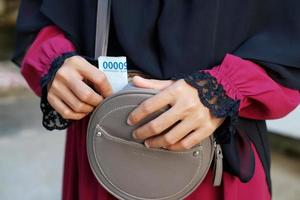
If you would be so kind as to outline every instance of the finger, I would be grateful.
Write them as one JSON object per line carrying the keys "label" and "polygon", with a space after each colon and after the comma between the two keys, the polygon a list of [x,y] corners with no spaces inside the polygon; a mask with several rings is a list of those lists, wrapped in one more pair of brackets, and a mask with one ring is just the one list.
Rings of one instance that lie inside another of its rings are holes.
{"label": "finger", "polygon": [[165,134],[149,139],[145,141],[145,145],[148,147],[156,148],[167,147],[176,143],[187,135],[196,128],[196,125],[192,125],[194,124],[189,119],[185,119],[178,124],[168,132]]}
{"label": "finger", "polygon": [[182,118],[181,116],[180,109],[179,111],[176,105],[175,105],[165,112],[161,114],[156,118],[142,126],[133,131],[133,136],[134,138],[143,140],[153,136],[161,133],[166,130],[173,125]]}
{"label": "finger", "polygon": [[81,101],[91,105],[94,106],[96,106],[100,104],[100,103],[103,99],[103,97],[97,93],[90,87],[85,83],[82,81],[78,79],[70,79],[69,82],[68,86],[71,90]]}
{"label": "finger", "polygon": [[132,80],[133,85],[137,86],[138,87],[145,88],[149,88],[153,89],[162,90],[166,88],[172,84],[174,82],[171,80],[162,80],[148,79],[138,76],[134,76]]}
{"label": "finger", "polygon": [[50,93],[49,93],[47,98],[50,105],[65,119],[79,120],[86,116],[86,114],[84,113],[76,113],[71,110],[67,105],[56,96]]}
{"label": "finger", "polygon": [[60,83],[56,81],[52,83],[52,87],[51,88],[54,94],[68,105],[73,111],[81,113],[88,113],[92,111],[93,109],[93,107],[92,106],[81,101],[71,92],[69,88],[67,88],[64,84],[60,84]]}
{"label": "finger", "polygon": [[138,123],[139,122],[147,116],[163,108],[169,104],[171,104],[173,101],[173,96],[169,94],[170,93],[165,90],[163,91],[162,91],[150,98],[144,101],[136,108],[129,114],[127,122],[129,125],[133,125]]}
{"label": "finger", "polygon": [[209,131],[205,128],[201,128],[199,129],[198,129],[188,135],[183,139],[177,143],[173,145],[167,147],[167,149],[174,151],[177,151],[190,149],[199,144],[206,138],[214,132],[211,132]]}
{"label": "finger", "polygon": [[78,69],[81,75],[88,80],[93,83],[94,88],[95,86],[96,91],[100,93],[102,96],[106,97],[111,95],[112,93],[112,88],[108,80],[103,72],[102,72],[94,66],[90,64],[90,63],[83,59],[82,60],[82,67],[81,65]]}

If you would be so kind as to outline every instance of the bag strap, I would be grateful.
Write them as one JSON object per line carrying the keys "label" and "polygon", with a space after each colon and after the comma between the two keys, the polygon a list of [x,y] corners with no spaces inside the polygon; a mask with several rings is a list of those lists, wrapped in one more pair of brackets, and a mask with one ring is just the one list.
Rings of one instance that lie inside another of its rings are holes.
{"label": "bag strap", "polygon": [[96,60],[100,56],[106,56],[107,52],[108,42],[109,31],[110,21],[111,1],[112,0],[98,0],[97,13],[96,31],[95,46],[95,50],[94,55]]}

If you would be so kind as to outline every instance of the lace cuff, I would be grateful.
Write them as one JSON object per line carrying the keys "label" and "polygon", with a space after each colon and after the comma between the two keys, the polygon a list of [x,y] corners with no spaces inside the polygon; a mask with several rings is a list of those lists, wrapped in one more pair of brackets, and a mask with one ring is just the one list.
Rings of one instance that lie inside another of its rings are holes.
{"label": "lace cuff", "polygon": [[57,71],[62,65],[66,59],[78,54],[75,53],[77,52],[67,52],[69,53],[65,53],[58,57],[54,59],[48,72],[45,76],[42,77],[41,82],[41,89],[42,87],[41,98],[40,107],[43,114],[43,119],[42,123],[45,128],[49,130],[55,130],[53,129],[62,130],[66,128],[70,125],[70,121],[63,118],[60,114],[56,112],[52,106],[49,103],[47,99],[48,90],[47,86],[49,82],[53,79]]}
{"label": "lace cuff", "polygon": [[208,73],[199,71],[199,72],[194,73],[187,75],[179,75],[172,78],[173,80],[177,79],[182,78],[189,84],[198,90],[199,95],[200,99],[204,106],[210,109],[214,116],[218,118],[226,118],[224,122],[215,132],[215,136],[218,143],[222,144],[229,143],[231,138],[235,132],[238,116],[238,112],[240,101],[232,99],[226,95],[226,91],[224,90],[222,85],[217,82],[216,78],[212,76]]}

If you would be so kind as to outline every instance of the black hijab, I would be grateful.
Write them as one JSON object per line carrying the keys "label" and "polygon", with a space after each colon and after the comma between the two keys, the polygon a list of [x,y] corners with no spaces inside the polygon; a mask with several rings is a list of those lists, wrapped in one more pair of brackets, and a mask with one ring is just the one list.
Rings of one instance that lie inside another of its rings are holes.
{"label": "black hijab", "polygon": [[[179,73],[188,73],[196,70],[210,68],[220,63],[226,53],[231,53],[258,63],[264,67],[274,79],[291,88],[300,90],[300,11],[300,2],[296,0],[229,0],[225,1],[215,0],[112,0],[112,16],[117,38],[122,48],[133,65],[158,78],[165,79]],[[75,45],[80,53],[86,56],[94,57],[94,44],[96,20],[97,0],[22,0],[17,25],[17,45],[13,61],[19,61],[39,30],[49,24],[56,24],[65,32]]]}
{"label": "black hijab", "polygon": [[[112,25],[108,50],[108,54],[124,54],[128,57],[129,68],[137,68],[159,79],[167,79],[178,74],[184,74],[203,69],[208,69],[220,63],[227,52],[256,62],[265,68],[271,77],[285,86],[300,90],[300,11],[300,1],[296,0],[203,0],[112,0]],[[43,27],[50,24],[54,24],[61,28],[74,44],[81,55],[94,57],[94,52],[97,0],[22,0],[17,25],[17,45],[13,60],[17,63],[21,61],[24,54],[38,32]],[[230,155],[236,154],[240,146],[227,144],[223,146],[226,155],[225,162],[228,162],[232,172],[240,177],[243,182],[250,179],[249,173],[253,174],[253,152],[249,151],[250,147],[240,148],[250,152],[245,152],[251,159],[242,159],[243,155],[229,159]],[[238,138],[231,140],[232,144],[244,137],[242,133]],[[247,166],[251,166],[246,170],[240,167],[242,162]],[[268,168],[269,164],[264,163],[264,169]],[[238,144],[250,144],[246,142]]]}

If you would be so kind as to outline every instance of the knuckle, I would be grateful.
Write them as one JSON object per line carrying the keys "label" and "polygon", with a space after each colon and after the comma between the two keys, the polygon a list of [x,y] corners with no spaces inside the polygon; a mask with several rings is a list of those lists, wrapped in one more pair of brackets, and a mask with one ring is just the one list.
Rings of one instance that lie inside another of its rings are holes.
{"label": "knuckle", "polygon": [[83,111],[84,107],[84,104],[80,102],[76,104],[74,108],[74,111],[79,112]]}
{"label": "knuckle", "polygon": [[95,82],[97,85],[101,84],[106,81],[107,81],[107,79],[106,75],[102,72],[100,70],[98,77],[95,81]]}
{"label": "knuckle", "polygon": [[52,103],[53,99],[53,97],[52,93],[49,92],[47,95],[47,101],[50,103]]}
{"label": "knuckle", "polygon": [[174,117],[182,119],[182,118],[186,116],[186,110],[182,104],[178,104],[171,108],[172,110],[172,114]]}
{"label": "knuckle", "polygon": [[99,85],[101,85],[103,82],[103,78],[101,76],[97,78],[94,82],[94,84]]}
{"label": "knuckle", "polygon": [[53,90],[58,90],[59,88],[59,84],[55,78],[53,81],[48,84],[48,90],[49,92]]}
{"label": "knuckle", "polygon": [[66,68],[62,66],[56,73],[56,77],[61,78],[65,77],[66,72]]}
{"label": "knuckle", "polygon": [[168,134],[167,134],[163,136],[164,138],[164,140],[167,145],[171,145],[175,144],[176,141],[175,140],[173,136]]}
{"label": "knuckle", "polygon": [[176,82],[178,82],[178,84],[185,85],[187,84],[185,80],[184,79],[180,79]]}
{"label": "knuckle", "polygon": [[203,112],[198,112],[196,113],[195,113],[194,117],[195,121],[203,121],[205,118]]}
{"label": "knuckle", "polygon": [[85,102],[89,101],[93,96],[92,92],[90,91],[86,91],[82,92],[81,100]]}
{"label": "knuckle", "polygon": [[158,133],[158,127],[155,121],[150,121],[148,124],[148,126],[149,130],[153,133]]}
{"label": "knuckle", "polygon": [[86,109],[87,112],[92,112],[94,108],[92,106],[88,106]]}
{"label": "knuckle", "polygon": [[184,110],[186,114],[190,114],[195,112],[197,109],[197,107],[194,102],[190,101],[187,101],[186,104],[186,106]]}
{"label": "knuckle", "polygon": [[66,59],[65,59],[64,63],[68,64],[72,64],[77,62],[82,58],[80,56],[74,55],[76,56],[72,56]]}
{"label": "knuckle", "polygon": [[187,100],[187,104],[188,108],[193,109],[197,108],[198,107],[198,103],[192,99],[188,99],[190,100]]}
{"label": "knuckle", "polygon": [[187,142],[183,141],[181,143],[180,141],[180,146],[181,144],[182,149],[187,150],[192,148],[191,144]]}
{"label": "knuckle", "polygon": [[141,108],[140,106],[142,112],[146,113],[150,113],[151,111],[151,103],[149,101],[145,101],[141,104]]}
{"label": "knuckle", "polygon": [[194,112],[194,110],[188,107],[187,107],[183,109],[182,112],[184,116],[188,116],[191,115],[192,112]]}
{"label": "knuckle", "polygon": [[60,113],[64,119],[69,119],[70,118],[70,114],[71,114],[69,110],[68,109],[64,109],[64,111],[63,109],[61,113]]}
{"label": "knuckle", "polygon": [[181,81],[180,80],[178,81],[174,84],[174,88],[175,96],[177,94],[178,96],[178,93],[183,91],[184,89]]}
{"label": "knuckle", "polygon": [[177,98],[179,93],[182,91],[179,91],[178,86],[175,85],[171,88],[172,87],[168,88],[167,89],[168,93],[170,94],[172,98]]}
{"label": "knuckle", "polygon": [[215,126],[211,121],[207,121],[206,123],[206,127],[209,132],[214,132],[215,128]]}
{"label": "knuckle", "polygon": [[[99,97],[97,94],[95,100],[96,98],[96,104],[98,105],[105,99],[103,97],[99,95]],[[91,109],[93,109],[92,107]]]}

